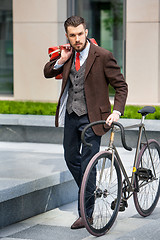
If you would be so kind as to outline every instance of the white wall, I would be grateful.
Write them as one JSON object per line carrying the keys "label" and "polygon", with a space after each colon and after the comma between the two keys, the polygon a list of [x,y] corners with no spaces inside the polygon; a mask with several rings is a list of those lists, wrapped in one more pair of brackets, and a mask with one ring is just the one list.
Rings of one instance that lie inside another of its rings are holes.
{"label": "white wall", "polygon": [[127,8],[126,45],[126,79],[129,85],[129,90],[128,103],[141,104],[160,104],[160,76],[159,72],[160,64],[159,60],[160,54],[160,37],[159,33],[160,27],[160,0],[127,0]]}
{"label": "white wall", "polygon": [[66,41],[63,28],[63,23],[67,16],[67,11],[66,0],[13,0],[13,23],[14,59],[14,99],[17,100],[54,101],[52,102],[57,101],[59,93],[60,81],[54,80],[46,80],[43,75],[43,69],[46,62],[49,61],[48,52],[48,47],[55,46],[65,42]]}

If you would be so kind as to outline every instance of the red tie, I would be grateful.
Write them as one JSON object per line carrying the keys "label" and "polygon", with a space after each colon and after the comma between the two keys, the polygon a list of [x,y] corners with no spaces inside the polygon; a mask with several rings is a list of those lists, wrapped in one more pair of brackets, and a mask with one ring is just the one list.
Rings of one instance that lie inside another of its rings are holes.
{"label": "red tie", "polygon": [[76,58],[75,65],[76,71],[79,71],[80,67],[80,57],[79,59],[80,53],[78,51],[76,54]]}

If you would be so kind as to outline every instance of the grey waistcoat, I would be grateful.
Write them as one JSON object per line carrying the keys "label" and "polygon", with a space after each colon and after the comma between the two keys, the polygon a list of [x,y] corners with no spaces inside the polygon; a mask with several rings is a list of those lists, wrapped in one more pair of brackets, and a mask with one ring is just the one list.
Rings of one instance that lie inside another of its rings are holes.
{"label": "grey waistcoat", "polygon": [[87,109],[85,96],[84,87],[84,78],[85,72],[86,60],[83,65],[80,68],[78,72],[76,71],[74,62],[73,62],[70,73],[69,77],[70,81],[70,86],[68,91],[67,110],[70,115],[73,111],[74,112],[79,116],[86,114],[87,114]]}

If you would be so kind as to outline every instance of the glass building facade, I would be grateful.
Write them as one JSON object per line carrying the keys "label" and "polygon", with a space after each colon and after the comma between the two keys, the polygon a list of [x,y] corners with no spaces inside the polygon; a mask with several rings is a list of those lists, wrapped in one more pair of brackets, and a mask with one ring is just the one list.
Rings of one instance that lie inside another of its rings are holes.
{"label": "glass building facade", "polygon": [[13,93],[13,30],[12,11],[12,0],[0,0],[0,95],[12,95]]}

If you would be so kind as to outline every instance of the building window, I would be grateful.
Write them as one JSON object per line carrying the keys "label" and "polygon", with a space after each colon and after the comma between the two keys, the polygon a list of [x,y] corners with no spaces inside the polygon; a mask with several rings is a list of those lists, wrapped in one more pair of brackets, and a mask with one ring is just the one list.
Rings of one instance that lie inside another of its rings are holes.
{"label": "building window", "polygon": [[[125,74],[124,55],[124,45],[125,41],[124,36],[125,36],[124,31],[125,31],[124,26],[124,18],[125,0],[79,0],[73,1],[69,0],[68,5],[68,14],[69,16],[74,14],[80,16],[84,17],[87,23],[87,26],[89,30],[89,38],[94,38],[100,46],[112,52],[118,63],[121,68],[121,72]],[[110,95],[114,95],[114,90],[110,87]],[[74,6],[74,11],[72,10]]]}
{"label": "building window", "polygon": [[0,0],[0,95],[12,95],[13,93],[13,31],[12,12],[12,0]]}

